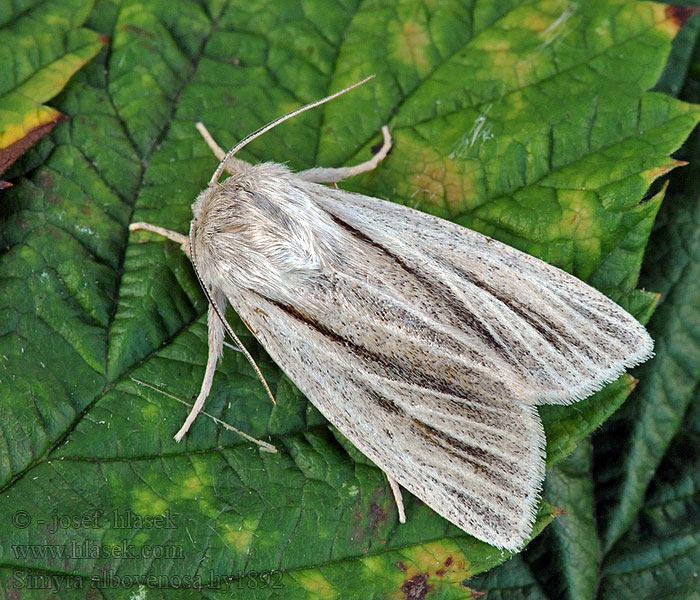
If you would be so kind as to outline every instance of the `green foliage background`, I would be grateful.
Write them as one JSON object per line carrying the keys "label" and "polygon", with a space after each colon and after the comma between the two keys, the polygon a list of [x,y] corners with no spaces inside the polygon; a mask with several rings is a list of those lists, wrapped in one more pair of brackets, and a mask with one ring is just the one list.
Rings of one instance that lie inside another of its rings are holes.
{"label": "green foliage background", "polygon": [[[75,76],[51,104],[69,117],[3,175],[16,184],[0,197],[0,587],[6,598],[44,598],[51,588],[64,598],[466,598],[476,589],[493,598],[698,598],[700,418],[696,393],[700,367],[697,141],[693,136],[678,156],[691,163],[672,174],[669,189],[655,180],[681,163],[670,157],[698,121],[698,97],[697,16],[689,19],[671,48],[671,40],[691,12],[645,2],[544,0],[527,2],[190,1],[18,0],[0,11],[0,36],[9,41],[0,90],[7,95],[70,52],[69,34],[56,29],[49,41],[31,34],[59,22],[111,38],[96,58]],[[199,387],[206,356],[205,301],[180,248],[153,235],[128,233],[128,223],[141,219],[186,232],[191,202],[217,164],[193,127],[201,119],[224,148],[276,116],[370,74],[374,81],[271,132],[242,151],[242,159],[287,162],[294,169],[352,164],[368,158],[383,123],[391,128],[396,145],[380,169],[345,183],[348,189],[401,202],[479,230],[568,270],[602,290],[645,322],[659,303],[649,325],[658,355],[636,371],[637,389],[617,413],[636,383],[628,375],[576,406],[544,409],[550,467],[536,532],[559,515],[525,551],[493,569],[510,557],[462,533],[406,493],[408,524],[398,525],[391,495],[382,474],[339,438],[271,361],[233,314],[234,326],[269,381],[279,403],[273,408],[244,358],[227,351],[206,408],[210,414],[276,446],[277,454],[265,453],[203,415],[180,446],[171,440]]]}

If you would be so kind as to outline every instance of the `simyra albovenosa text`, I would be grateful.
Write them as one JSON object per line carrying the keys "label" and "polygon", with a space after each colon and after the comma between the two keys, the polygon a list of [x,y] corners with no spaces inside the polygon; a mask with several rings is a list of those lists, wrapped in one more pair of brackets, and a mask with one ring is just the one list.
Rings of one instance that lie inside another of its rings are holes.
{"label": "simyra albovenosa text", "polygon": [[[209,301],[209,358],[199,397],[175,439],[181,440],[205,402],[227,331],[246,355],[266,387],[258,369],[223,317],[228,301],[270,355],[331,423],[386,473],[395,496],[400,520],[405,520],[399,483],[458,527],[484,541],[509,550],[517,549],[529,536],[544,471],[544,435],[536,404],[567,404],[582,399],[651,355],[653,344],[645,329],[618,305],[582,281],[542,261],[461,226],[397,204],[321,185],[374,169],[392,147],[388,129],[383,127],[384,146],[370,161],[348,168],[315,168],[295,174],[279,163],[249,164],[233,157],[244,145],[282,121],[346,92],[364,81],[279,118],[247,137],[225,155],[200,123],[198,127],[221,163],[194,203],[189,237],[145,223],[133,223],[131,229],[148,229],[177,241],[189,256]],[[217,182],[224,169],[231,175],[221,183]]]}

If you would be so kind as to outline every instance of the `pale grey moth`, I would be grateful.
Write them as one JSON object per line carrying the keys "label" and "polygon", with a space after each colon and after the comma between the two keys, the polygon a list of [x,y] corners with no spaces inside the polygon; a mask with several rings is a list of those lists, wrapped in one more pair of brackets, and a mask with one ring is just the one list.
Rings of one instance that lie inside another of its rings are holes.
{"label": "pale grey moth", "polygon": [[[209,356],[204,380],[196,404],[175,439],[181,439],[202,407],[209,392],[226,329],[263,377],[223,317],[228,302],[278,365],[332,424],[386,473],[395,496],[400,520],[405,520],[398,483],[461,529],[495,546],[515,551],[529,537],[544,473],[544,433],[536,404],[569,404],[586,397],[651,355],[653,343],[643,326],[606,296],[560,269],[471,230],[402,205],[321,185],[374,169],[392,147],[387,127],[383,127],[384,145],[373,159],[351,168],[316,168],[297,173],[278,163],[249,164],[232,157],[243,145],[283,120],[344,93],[347,89],[286,115],[247,137],[225,155],[201,124],[197,126],[221,162],[208,186],[195,200],[189,237],[145,223],[133,223],[131,229],[149,229],[177,241],[190,257],[209,300]],[[221,183],[217,182],[224,168],[231,175]]]}

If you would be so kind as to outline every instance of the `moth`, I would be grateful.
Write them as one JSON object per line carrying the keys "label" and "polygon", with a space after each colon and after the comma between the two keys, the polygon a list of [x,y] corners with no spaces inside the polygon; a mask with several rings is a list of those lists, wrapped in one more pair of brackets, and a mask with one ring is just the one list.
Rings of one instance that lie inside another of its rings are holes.
{"label": "moth", "polygon": [[[130,228],[154,231],[178,242],[191,261],[208,299],[208,361],[199,396],[175,439],[182,440],[208,395],[227,331],[243,351],[274,400],[258,368],[223,316],[228,302],[277,364],[330,422],[385,473],[395,496],[400,522],[405,521],[400,485],[467,533],[500,548],[516,550],[529,538],[544,474],[544,432],[536,404],[568,404],[584,398],[652,354],[653,342],[642,325],[606,296],[562,270],[477,232],[399,204],[323,185],[374,169],[393,145],[387,127],[383,127],[383,147],[371,160],[352,167],[314,168],[296,173],[277,163],[249,164],[233,156],[248,142],[287,119],[362,84],[365,80],[288,114],[252,133],[225,154],[201,124],[197,126],[221,163],[192,206],[193,215],[188,236],[145,223],[133,223]],[[224,169],[231,175],[222,182],[218,181]]]}

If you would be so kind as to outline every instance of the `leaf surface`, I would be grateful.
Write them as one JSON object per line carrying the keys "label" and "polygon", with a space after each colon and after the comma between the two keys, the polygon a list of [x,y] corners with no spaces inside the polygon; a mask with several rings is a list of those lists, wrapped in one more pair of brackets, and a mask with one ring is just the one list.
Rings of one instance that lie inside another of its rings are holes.
{"label": "leaf surface", "polygon": [[[7,170],[26,150],[51,131],[55,125],[65,119],[66,115],[44,104],[60,92],[74,73],[95,56],[107,39],[81,26],[92,8],[93,2],[86,0],[70,0],[61,2],[54,1],[17,3],[10,3],[0,10],[0,63],[3,67],[0,77],[0,174]],[[0,189],[12,185],[6,181],[0,181]]]}
{"label": "leaf surface", "polygon": [[[186,258],[175,244],[142,232],[129,235],[128,223],[144,220],[185,233],[192,201],[217,165],[193,124],[201,119],[224,148],[279,115],[375,72],[375,81],[264,135],[242,151],[241,159],[286,162],[294,169],[354,164],[368,158],[382,124],[388,123],[396,145],[376,171],[343,183],[347,189],[391,199],[461,223],[542,258],[590,282],[645,320],[658,297],[635,289],[641,261],[664,191],[641,202],[653,180],[680,163],[670,157],[698,120],[698,108],[649,89],[659,77],[679,25],[663,6],[644,2],[414,2],[171,2],[97,2],[85,25],[110,38],[110,47],[73,79],[55,103],[70,118],[40,144],[41,166],[23,157],[17,167],[28,175],[4,196],[0,267],[2,347],[0,434],[0,513],[10,524],[0,529],[0,586],[38,599],[48,586],[76,584],[75,597],[132,597],[142,584],[150,597],[201,597],[195,586],[208,586],[211,597],[268,598],[464,598],[466,578],[503,562],[509,556],[468,536],[405,493],[408,523],[400,526],[384,474],[346,449],[232,313],[228,316],[276,394],[274,408],[242,354],[228,350],[218,368],[206,412],[277,447],[277,454],[265,453],[203,414],[180,445],[172,439],[198,390],[206,361],[205,301]],[[544,411],[550,465],[560,461],[622,404],[634,385],[626,376],[580,404]],[[590,445],[585,441],[575,453],[578,489],[587,498],[574,525],[559,517],[556,527],[572,528],[577,541],[591,534]],[[590,564],[572,573],[583,552],[572,547],[562,558],[580,590],[591,590]],[[555,473],[544,495],[564,505],[566,475]],[[543,501],[535,531],[540,530],[560,511]]]}
{"label": "leaf surface", "polygon": [[[566,512],[516,559],[469,583],[478,590],[497,589],[504,598],[699,598],[698,576],[700,528],[698,498],[698,458],[700,450],[698,431],[698,388],[700,357],[698,327],[698,271],[700,219],[698,189],[700,148],[696,131],[678,154],[691,164],[671,174],[668,195],[662,206],[646,254],[641,284],[660,293],[659,305],[648,326],[655,343],[656,357],[633,371],[639,381],[635,392],[626,404],[594,434],[593,445],[582,454],[582,447],[548,473],[545,496]],[[674,41],[672,53],[656,88],[696,103],[700,98],[697,77],[699,20],[696,9],[668,8],[669,14],[680,20],[689,19]]]}

